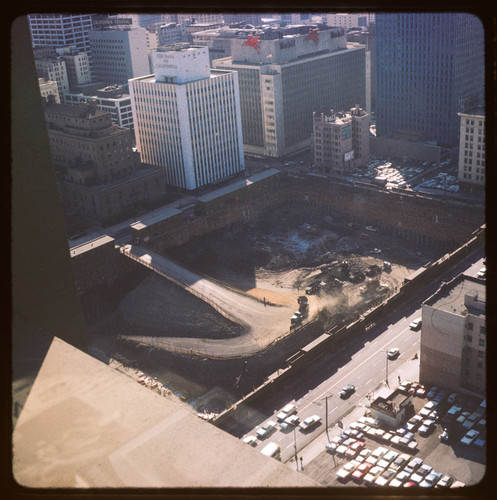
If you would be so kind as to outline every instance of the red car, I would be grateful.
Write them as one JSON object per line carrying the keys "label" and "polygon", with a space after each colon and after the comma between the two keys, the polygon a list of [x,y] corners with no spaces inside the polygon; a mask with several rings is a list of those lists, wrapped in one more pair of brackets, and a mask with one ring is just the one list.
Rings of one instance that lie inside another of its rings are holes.
{"label": "red car", "polygon": [[354,458],[361,449],[365,447],[365,442],[363,441],[358,440],[351,444],[345,452],[345,456],[350,458]]}
{"label": "red car", "polygon": [[415,395],[422,398],[426,397],[426,390],[423,385],[420,385],[416,391]]}
{"label": "red car", "polygon": [[352,474],[352,479],[355,481],[360,482],[369,471],[372,468],[373,464],[366,462],[362,462]]}
{"label": "red car", "polygon": [[402,486],[407,487],[414,487],[418,485],[414,482],[412,481],[408,481]]}
{"label": "red car", "polygon": [[416,382],[413,382],[408,390],[409,395],[410,394],[414,394],[416,391],[420,386],[420,384]]}

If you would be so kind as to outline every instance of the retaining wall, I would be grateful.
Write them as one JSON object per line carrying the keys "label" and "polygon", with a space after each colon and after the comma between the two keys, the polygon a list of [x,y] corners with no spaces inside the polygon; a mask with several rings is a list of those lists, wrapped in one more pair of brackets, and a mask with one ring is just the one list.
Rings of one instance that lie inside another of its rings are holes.
{"label": "retaining wall", "polygon": [[263,385],[245,396],[233,406],[217,416],[212,423],[221,428],[230,420],[236,417],[236,412],[241,408],[248,407],[256,404],[258,400],[281,391],[283,386],[290,378],[298,376],[304,368],[308,367],[313,361],[336,348],[338,344],[356,335],[362,334],[380,318],[384,317],[396,310],[402,303],[409,299],[412,294],[421,287],[430,283],[475,251],[485,245],[485,225],[473,232],[471,239],[452,253],[447,254],[410,280],[405,281],[397,293],[389,297],[381,304],[364,315],[360,319],[349,325],[332,331],[326,332],[308,346],[301,349],[287,360],[289,365],[284,369],[270,375]]}

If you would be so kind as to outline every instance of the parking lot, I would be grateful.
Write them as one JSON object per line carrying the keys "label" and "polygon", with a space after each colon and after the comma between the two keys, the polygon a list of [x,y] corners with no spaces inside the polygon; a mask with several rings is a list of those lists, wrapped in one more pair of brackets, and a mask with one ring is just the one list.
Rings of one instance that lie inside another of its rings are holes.
{"label": "parking lot", "polygon": [[[404,454],[411,459],[417,456],[421,459],[426,471],[435,471],[448,478],[453,487],[477,484],[483,477],[485,472],[486,448],[485,438],[486,428],[486,408],[480,406],[484,398],[453,398],[455,403],[447,401],[452,393],[447,391],[433,409],[422,410],[427,403],[435,400],[437,393],[428,397],[413,396],[414,412],[409,416],[409,420],[414,416],[423,416],[422,420],[409,430],[414,434],[413,440],[418,446],[411,445],[411,449],[398,443],[399,438],[394,437],[406,432],[400,429],[392,429],[378,422],[371,426],[373,419],[360,416],[368,411],[364,408],[358,408],[344,424],[343,429],[336,427],[328,432],[330,441],[339,444],[333,452],[323,450],[305,468],[305,473],[322,485],[335,487],[408,486],[415,487],[421,483],[420,471],[406,469],[408,462],[395,466],[395,459]],[[353,471],[358,468],[360,463],[369,461],[373,464],[362,468],[375,473],[374,477],[364,475],[360,478],[352,478]],[[477,430],[480,441],[472,444],[462,444],[460,440],[472,428]],[[427,434],[420,432],[421,426],[428,417],[436,420]],[[459,417],[459,423],[454,416],[451,423],[446,422],[446,413],[454,406],[460,407],[455,416]],[[441,442],[440,437],[445,428],[449,430],[449,442]],[[470,423],[468,417],[476,412],[480,416]],[[359,452],[354,456],[354,451],[345,451],[355,446]],[[377,449],[378,460],[371,458]],[[386,453],[388,459],[381,461]],[[361,441],[361,445],[351,443]],[[347,473],[347,466],[352,468]],[[437,414],[431,412],[436,408]],[[378,479],[382,476],[389,479]],[[439,393],[445,389],[439,388]]]}

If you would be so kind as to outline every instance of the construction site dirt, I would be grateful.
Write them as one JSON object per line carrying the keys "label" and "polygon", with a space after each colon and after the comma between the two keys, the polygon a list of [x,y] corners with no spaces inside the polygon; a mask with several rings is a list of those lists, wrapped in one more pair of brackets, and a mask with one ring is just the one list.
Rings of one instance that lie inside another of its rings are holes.
{"label": "construction site dirt", "polygon": [[[424,264],[441,256],[421,251],[392,234],[387,234],[371,226],[361,227],[346,220],[336,220],[309,207],[287,205],[276,209],[257,220],[191,239],[188,243],[168,251],[168,256],[184,266],[228,288],[237,290],[269,305],[288,308],[288,318],[284,318],[285,325],[273,325],[285,332],[280,339],[251,356],[220,359],[198,355],[193,347],[189,352],[178,353],[158,348],[148,339],[170,337],[194,339],[199,343],[211,339],[228,341],[241,335],[242,327],[219,313],[207,303],[151,271],[120,303],[116,311],[92,327],[90,335],[93,346],[124,364],[130,377],[141,371],[155,378],[197,411],[220,412],[262,383],[268,375],[286,366],[285,360],[300,348],[334,326],[350,323],[394,292],[404,279]],[[120,336],[143,336],[143,341],[130,343],[116,340]],[[292,312],[303,311],[302,317],[292,321]]]}

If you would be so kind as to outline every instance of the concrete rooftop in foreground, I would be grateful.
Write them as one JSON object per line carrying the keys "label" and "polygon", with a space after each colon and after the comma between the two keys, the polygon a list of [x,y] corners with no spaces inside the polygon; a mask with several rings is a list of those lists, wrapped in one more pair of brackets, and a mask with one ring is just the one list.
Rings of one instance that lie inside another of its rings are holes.
{"label": "concrete rooftop in foreground", "polygon": [[21,486],[39,488],[116,488],[263,487],[316,487],[316,483],[272,458],[266,457],[248,445],[197,417],[191,408],[178,400],[156,394],[134,380],[57,338],[53,339],[13,432],[13,476]]}

